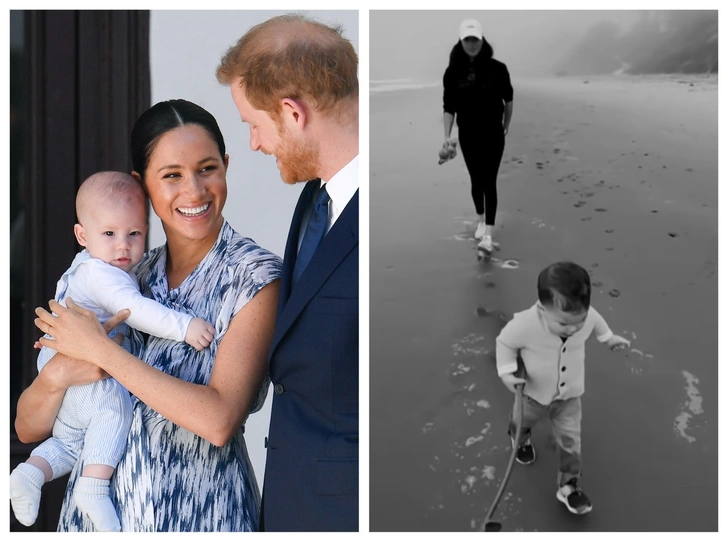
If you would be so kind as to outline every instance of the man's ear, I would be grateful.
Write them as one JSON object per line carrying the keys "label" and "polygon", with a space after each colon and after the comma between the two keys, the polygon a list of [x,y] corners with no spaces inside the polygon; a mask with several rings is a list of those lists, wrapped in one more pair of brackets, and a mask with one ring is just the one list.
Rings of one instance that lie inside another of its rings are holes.
{"label": "man's ear", "polygon": [[86,247],[87,243],[84,227],[78,223],[74,225],[74,233],[76,238],[79,245]]}
{"label": "man's ear", "polygon": [[289,125],[290,128],[296,127],[300,130],[304,129],[308,120],[306,110],[302,101],[289,98],[285,98],[281,100],[281,115],[285,123]]}

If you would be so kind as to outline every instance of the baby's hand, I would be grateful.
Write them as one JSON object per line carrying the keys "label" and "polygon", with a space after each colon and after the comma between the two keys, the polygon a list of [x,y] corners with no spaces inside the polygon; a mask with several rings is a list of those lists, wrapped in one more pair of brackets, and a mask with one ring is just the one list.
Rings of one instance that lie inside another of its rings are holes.
{"label": "baby's hand", "polygon": [[185,342],[186,342],[197,350],[200,351],[209,346],[214,338],[215,331],[212,325],[203,319],[199,318],[193,318],[190,323],[185,338]]}
{"label": "baby's hand", "polygon": [[513,374],[505,374],[500,377],[504,384],[512,393],[516,393],[516,386],[519,384],[525,384],[525,379],[517,377]]}
{"label": "baby's hand", "polygon": [[606,342],[607,346],[613,351],[623,350],[631,345],[630,341],[620,336],[615,334]]}

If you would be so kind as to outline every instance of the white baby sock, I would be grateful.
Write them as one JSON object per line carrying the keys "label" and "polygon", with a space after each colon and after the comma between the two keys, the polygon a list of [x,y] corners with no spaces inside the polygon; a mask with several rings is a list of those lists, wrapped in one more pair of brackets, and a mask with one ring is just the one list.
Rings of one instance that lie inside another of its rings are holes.
{"label": "white baby sock", "polygon": [[41,495],[41,488],[45,481],[45,475],[40,469],[27,463],[21,463],[12,472],[10,476],[10,497],[13,510],[17,520],[25,526],[32,526],[36,520],[39,510]]}
{"label": "white baby sock", "polygon": [[74,490],[74,497],[77,505],[80,510],[88,515],[93,523],[96,530],[102,532],[117,532],[121,531],[120,523],[116,512],[109,496],[109,480],[80,476],[77,481]]}

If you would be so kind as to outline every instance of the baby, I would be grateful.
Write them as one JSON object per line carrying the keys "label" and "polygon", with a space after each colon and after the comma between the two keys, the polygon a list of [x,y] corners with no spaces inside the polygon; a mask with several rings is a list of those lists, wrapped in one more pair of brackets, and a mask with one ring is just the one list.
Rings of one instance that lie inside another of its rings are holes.
{"label": "baby", "polygon": [[[587,270],[571,262],[560,262],[547,266],[538,276],[538,302],[529,309],[515,314],[496,339],[496,358],[498,374],[508,389],[515,393],[517,384],[524,384],[523,417],[521,435],[516,435],[515,405],[508,428],[513,444],[517,449],[516,461],[525,465],[535,462],[535,450],[530,441],[531,429],[544,414],[548,413],[559,450],[559,468],[557,497],[573,514],[584,514],[592,510],[592,504],[579,485],[581,474],[581,396],[584,391],[584,372],[585,342],[594,331],[598,340],[616,351],[629,346],[630,342],[612,332],[603,318],[590,304],[591,281]],[[525,379],[517,377],[519,353],[525,370]]]}
{"label": "baby", "polygon": [[[127,308],[132,311],[125,324],[116,327],[114,334],[123,334],[126,324],[147,334],[187,343],[197,350],[202,350],[212,342],[216,330],[205,320],[171,310],[141,294],[132,270],[144,255],[147,215],[146,196],[140,183],[128,174],[107,171],[94,174],[83,182],[76,196],[76,212],[79,223],[73,227],[78,244],[84,247],[58,282],[55,299],[61,303],[69,296],[79,305],[95,312],[103,323],[120,310]],[[29,527],[37,519],[43,483],[67,474],[80,459],[83,470],[75,486],[73,496],[79,508],[88,515],[97,531],[121,531],[120,523],[109,494],[110,479],[127,446],[127,436],[132,418],[132,403],[128,391],[112,378],[68,389],[53,427],[53,436],[34,449],[28,460],[14,469],[10,476],[10,497],[14,513],[20,523]],[[39,353],[37,364],[39,372],[56,352],[44,346]],[[132,352],[128,337],[123,346]]]}

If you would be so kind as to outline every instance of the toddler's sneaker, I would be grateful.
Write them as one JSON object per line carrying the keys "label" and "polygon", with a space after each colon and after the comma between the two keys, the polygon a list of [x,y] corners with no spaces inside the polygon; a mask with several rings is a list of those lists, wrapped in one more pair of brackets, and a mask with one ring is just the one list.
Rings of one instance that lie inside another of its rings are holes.
{"label": "toddler's sneaker", "polygon": [[[534,463],[536,457],[535,453],[535,449],[531,443],[529,438],[522,444],[518,448],[516,454],[516,461],[523,465],[529,465]],[[515,439],[511,436],[512,446],[515,446]]]}
{"label": "toddler's sneaker", "polygon": [[583,492],[579,486],[576,478],[574,478],[565,483],[557,492],[557,499],[563,503],[571,513],[579,515],[589,513],[592,509],[592,504],[588,497]]}
{"label": "toddler's sneaker", "polygon": [[476,230],[474,234],[474,238],[478,240],[481,240],[484,236],[486,227],[484,222],[479,222],[479,223]]}
{"label": "toddler's sneaker", "polygon": [[482,239],[478,245],[478,249],[479,249],[488,253],[492,253],[493,249],[493,242],[491,236],[487,235],[482,235]]}

